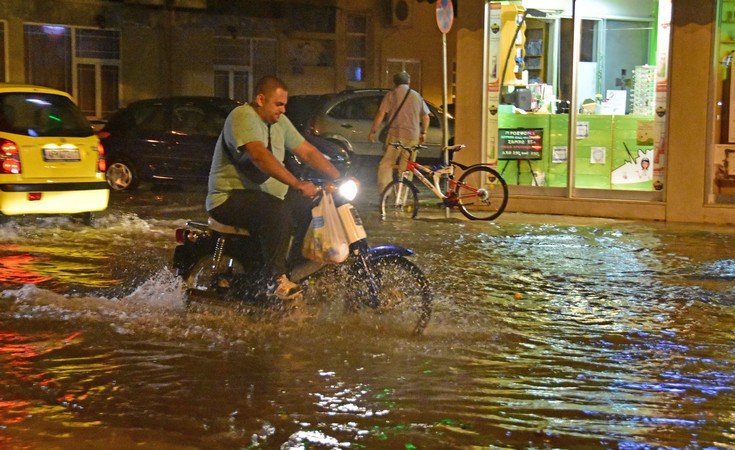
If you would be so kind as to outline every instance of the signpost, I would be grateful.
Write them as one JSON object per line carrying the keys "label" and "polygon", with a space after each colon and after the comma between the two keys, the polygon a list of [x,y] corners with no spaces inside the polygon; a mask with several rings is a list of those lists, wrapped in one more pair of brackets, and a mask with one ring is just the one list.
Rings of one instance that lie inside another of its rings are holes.
{"label": "signpost", "polygon": [[[443,136],[442,145],[445,149],[448,145],[448,137],[447,133],[448,127],[448,103],[447,94],[448,90],[447,71],[447,48],[446,35],[450,30],[452,26],[454,18],[454,10],[452,0],[437,0],[436,14],[437,24],[442,34],[443,64],[443,109],[444,113],[443,118]],[[449,164],[448,155],[448,150],[443,151],[443,163]],[[445,208],[445,215],[449,218],[449,208]]]}
{"label": "signpost", "polygon": [[[438,0],[436,8],[436,18],[438,27],[442,34],[443,62],[443,109],[445,113],[443,117],[443,145],[445,148],[448,144],[447,128],[448,130],[448,119],[447,115],[448,107],[447,90],[448,92],[447,67],[447,50],[446,35],[450,30],[452,26],[454,18],[454,10],[452,0]],[[448,152],[444,152],[444,162],[448,164]]]}

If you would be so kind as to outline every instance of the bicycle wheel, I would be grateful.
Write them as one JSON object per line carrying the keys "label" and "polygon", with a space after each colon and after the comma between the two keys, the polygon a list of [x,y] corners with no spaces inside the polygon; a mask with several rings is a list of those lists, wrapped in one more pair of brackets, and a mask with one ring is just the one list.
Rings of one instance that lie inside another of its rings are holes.
{"label": "bicycle wheel", "polygon": [[506,182],[496,170],[487,166],[474,166],[463,173],[454,188],[458,198],[458,206],[462,214],[472,220],[492,220],[501,215],[507,205],[508,197],[508,190]]}
{"label": "bicycle wheel", "polygon": [[419,208],[418,193],[416,187],[409,181],[402,179],[390,183],[383,192],[381,198],[381,220],[388,221],[406,219],[412,219],[416,217]]}
{"label": "bicycle wheel", "polygon": [[430,320],[432,309],[433,293],[426,278],[420,268],[402,256],[390,255],[371,260],[368,264],[368,269],[359,266],[354,275],[355,286],[362,286],[354,291],[352,300],[359,306],[377,313],[376,323],[370,323],[387,331],[391,329],[403,330],[408,326],[411,334],[416,335],[422,334]]}

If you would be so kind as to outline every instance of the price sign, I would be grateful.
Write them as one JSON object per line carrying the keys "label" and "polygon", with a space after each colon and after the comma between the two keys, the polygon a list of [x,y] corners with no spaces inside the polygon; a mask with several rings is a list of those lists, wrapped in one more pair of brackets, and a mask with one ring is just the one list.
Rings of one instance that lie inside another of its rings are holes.
{"label": "price sign", "polygon": [[499,154],[498,158],[504,160],[513,160],[517,159],[530,160],[542,159],[542,151],[543,129],[499,129]]}

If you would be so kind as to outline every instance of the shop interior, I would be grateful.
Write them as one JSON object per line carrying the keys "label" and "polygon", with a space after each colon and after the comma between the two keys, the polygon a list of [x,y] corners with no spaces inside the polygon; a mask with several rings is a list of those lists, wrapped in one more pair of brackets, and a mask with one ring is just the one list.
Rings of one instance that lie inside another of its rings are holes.
{"label": "shop interior", "polygon": [[[489,77],[497,76],[500,80],[498,127],[498,166],[510,184],[533,186],[564,187],[568,185],[568,168],[573,167],[575,188],[639,191],[655,191],[656,186],[654,174],[656,126],[656,81],[665,67],[655,65],[662,53],[658,43],[660,18],[658,0],[580,0],[576,2],[577,30],[570,0],[540,0],[516,2],[497,2],[495,17],[499,27],[498,64],[490,68]],[[576,133],[573,146],[574,164],[570,165],[569,119],[575,115]],[[526,140],[518,139],[518,130],[529,130]],[[575,68],[577,93],[572,95]]]}

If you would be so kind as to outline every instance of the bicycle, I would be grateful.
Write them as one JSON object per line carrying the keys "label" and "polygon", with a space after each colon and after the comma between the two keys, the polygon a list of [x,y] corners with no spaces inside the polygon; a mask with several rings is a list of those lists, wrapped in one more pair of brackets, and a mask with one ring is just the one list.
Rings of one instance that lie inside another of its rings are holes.
{"label": "bicycle", "polygon": [[[418,151],[428,147],[420,144],[408,147],[399,142],[393,142],[389,144],[401,150],[398,161],[405,150],[409,153],[406,169],[384,189],[381,195],[381,218],[384,222],[389,219],[416,218],[419,208],[419,195],[417,187],[412,180],[412,176],[416,176],[448,208],[456,206],[464,216],[471,220],[493,220],[502,214],[508,202],[508,190],[506,182],[498,171],[485,164],[476,164],[468,166],[453,161],[454,154],[466,146],[462,144],[446,147],[444,150],[449,152],[449,164],[439,164],[428,168],[416,162]],[[442,177],[448,180],[447,193],[443,192],[439,184]],[[464,171],[457,181],[454,177],[456,167]]]}

